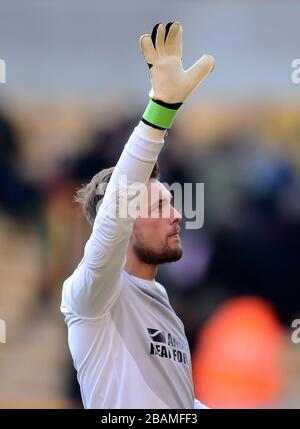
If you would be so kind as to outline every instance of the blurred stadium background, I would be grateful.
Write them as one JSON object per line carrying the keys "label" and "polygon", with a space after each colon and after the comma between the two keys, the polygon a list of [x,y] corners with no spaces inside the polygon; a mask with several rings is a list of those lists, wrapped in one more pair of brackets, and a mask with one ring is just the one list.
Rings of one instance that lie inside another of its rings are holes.
{"label": "blurred stadium background", "polygon": [[114,164],[148,101],[149,82],[147,68],[139,51],[138,37],[158,22],[182,21],[184,29],[184,66],[188,66],[205,51],[216,58],[216,70],[181,111],[160,160],[163,180],[169,182],[205,182],[205,226],[200,230],[183,231],[184,257],[180,262],[162,267],[158,278],[167,288],[172,303],[185,325],[192,352],[197,396],[211,407],[300,407],[300,345],[291,341],[292,321],[300,317],[300,192],[300,144],[300,86],[291,82],[291,60],[300,57],[299,28],[300,4],[291,0],[191,1],[100,1],[0,0],[0,57],[7,62],[7,84],[0,84],[0,316],[7,326],[7,343],[0,345],[0,408],[81,408],[80,395],[67,345],[67,333],[59,307],[62,282],[73,270],[79,261],[90,230],[72,199],[76,188],[88,180],[100,169]]}

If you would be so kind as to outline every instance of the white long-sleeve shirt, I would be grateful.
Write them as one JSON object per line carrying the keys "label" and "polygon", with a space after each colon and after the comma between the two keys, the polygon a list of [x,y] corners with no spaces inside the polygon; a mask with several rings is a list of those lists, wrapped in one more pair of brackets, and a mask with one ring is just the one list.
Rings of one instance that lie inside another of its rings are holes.
{"label": "white long-sleeve shirt", "polygon": [[[108,215],[116,203],[115,192],[119,186],[119,175],[126,175],[128,183],[147,183],[164,142],[163,139],[150,139],[146,125],[140,123],[135,129],[128,141],[115,168],[95,220],[92,233],[85,247],[83,258],[74,272],[64,283],[63,287],[61,309],[68,327],[68,341],[79,381],[84,408],[154,408],[168,408],[187,409],[201,406],[200,402],[194,403],[194,393],[192,377],[190,352],[182,322],[175,313],[170,304],[164,287],[154,280],[148,281],[131,276],[123,270],[134,218],[113,218]],[[134,204],[139,205],[139,199]]]}

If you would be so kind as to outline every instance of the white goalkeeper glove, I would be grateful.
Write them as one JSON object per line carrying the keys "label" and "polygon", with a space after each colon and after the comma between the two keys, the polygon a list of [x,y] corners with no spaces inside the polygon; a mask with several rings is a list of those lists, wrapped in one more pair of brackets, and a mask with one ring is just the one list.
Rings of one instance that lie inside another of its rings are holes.
{"label": "white goalkeeper glove", "polygon": [[215,63],[214,58],[209,55],[204,55],[192,66],[188,70],[184,70],[182,64],[182,25],[178,22],[170,23],[165,27],[163,24],[157,24],[153,29],[151,37],[148,33],[140,37],[140,44],[144,57],[150,68],[150,76],[152,84],[152,88],[149,95],[151,99],[143,116],[143,121],[154,128],[165,129],[170,128],[175,118],[177,111],[184,101],[197,87],[201,82],[214,68]]}

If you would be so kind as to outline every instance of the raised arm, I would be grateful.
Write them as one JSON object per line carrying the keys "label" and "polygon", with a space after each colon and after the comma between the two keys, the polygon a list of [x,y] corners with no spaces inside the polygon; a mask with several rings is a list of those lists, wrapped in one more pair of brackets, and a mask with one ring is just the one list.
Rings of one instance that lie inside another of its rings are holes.
{"label": "raised arm", "polygon": [[[117,297],[120,290],[120,274],[124,265],[128,246],[134,221],[134,216],[124,216],[124,209],[121,217],[115,207],[131,207],[130,213],[136,212],[143,194],[126,193],[126,188],[137,183],[146,185],[148,181],[163,144],[166,130],[170,128],[178,110],[186,98],[215,66],[213,58],[205,55],[189,69],[185,71],[182,66],[182,26],[177,22],[165,26],[161,24],[155,26],[151,35],[145,35],[140,38],[141,48],[149,67],[152,86],[149,103],[141,121],[134,130],[125,147],[109,181],[103,201],[97,213],[91,236],[86,244],[83,259],[71,277],[64,283],[63,301],[62,308],[63,312],[70,310],[84,317],[98,317],[104,314]],[[127,182],[124,186],[124,177]]]}

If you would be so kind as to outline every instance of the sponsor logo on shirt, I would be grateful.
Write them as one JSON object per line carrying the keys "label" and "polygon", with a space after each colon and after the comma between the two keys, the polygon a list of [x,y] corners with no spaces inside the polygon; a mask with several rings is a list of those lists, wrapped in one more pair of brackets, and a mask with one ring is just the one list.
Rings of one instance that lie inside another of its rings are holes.
{"label": "sponsor logo on shirt", "polygon": [[148,328],[148,333],[151,339],[150,346],[150,355],[173,360],[182,364],[189,365],[189,348],[188,344],[186,340],[180,337],[164,331],[150,328]]}

